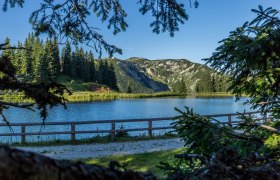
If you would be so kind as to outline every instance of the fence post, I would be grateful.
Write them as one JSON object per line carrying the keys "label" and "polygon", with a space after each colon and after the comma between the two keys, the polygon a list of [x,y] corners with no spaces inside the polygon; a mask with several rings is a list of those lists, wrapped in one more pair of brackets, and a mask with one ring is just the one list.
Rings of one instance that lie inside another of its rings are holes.
{"label": "fence post", "polygon": [[22,144],[26,143],[26,136],[25,135],[26,129],[24,125],[22,125],[21,128],[21,134],[22,132],[21,137],[21,144]]}
{"label": "fence post", "polygon": [[148,135],[151,140],[152,137],[152,120],[149,120],[148,123]]}
{"label": "fence post", "polygon": [[232,120],[231,115],[228,115],[228,125],[231,126],[232,124]]}
{"label": "fence post", "polygon": [[112,122],[111,125],[111,141],[115,141],[115,122]]}
{"label": "fence post", "polygon": [[76,141],[75,132],[75,124],[71,124],[71,143],[74,143]]}

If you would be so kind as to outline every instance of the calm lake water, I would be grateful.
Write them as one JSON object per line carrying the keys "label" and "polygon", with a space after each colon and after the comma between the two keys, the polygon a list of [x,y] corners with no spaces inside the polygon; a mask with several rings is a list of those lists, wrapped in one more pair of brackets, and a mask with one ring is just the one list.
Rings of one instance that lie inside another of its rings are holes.
{"label": "calm lake water", "polygon": [[[48,122],[57,121],[77,121],[100,120],[128,119],[137,118],[148,118],[169,117],[178,115],[178,112],[173,109],[176,107],[183,110],[185,106],[193,108],[195,112],[203,115],[212,114],[230,113],[250,111],[249,105],[242,105],[246,100],[245,98],[235,103],[235,97],[226,97],[218,98],[158,98],[136,99],[121,99],[112,101],[84,103],[78,103],[68,104],[67,110],[60,106],[54,108],[49,111],[49,115],[46,121]],[[41,120],[38,113],[20,109],[11,108],[4,113],[10,122],[40,122]],[[69,139],[70,135],[54,135],[50,136],[43,136],[39,137],[31,136],[26,139],[29,141],[61,139]],[[82,125],[75,128],[78,130],[86,130],[109,129],[111,125]],[[50,127],[51,126],[41,129],[45,132],[52,131],[70,130],[70,127],[66,126],[56,126]],[[132,128],[147,126],[146,123],[136,123],[132,124],[116,124],[117,129],[122,126]],[[11,142],[19,141],[19,137],[7,137],[0,140]],[[39,131],[41,127],[27,127],[27,132]],[[78,135],[78,138],[86,138],[94,136],[90,134],[88,135]],[[0,132],[10,132],[10,130],[5,127],[1,127]],[[13,132],[19,132],[21,128],[13,127]],[[153,126],[164,126],[164,123],[154,123]]]}

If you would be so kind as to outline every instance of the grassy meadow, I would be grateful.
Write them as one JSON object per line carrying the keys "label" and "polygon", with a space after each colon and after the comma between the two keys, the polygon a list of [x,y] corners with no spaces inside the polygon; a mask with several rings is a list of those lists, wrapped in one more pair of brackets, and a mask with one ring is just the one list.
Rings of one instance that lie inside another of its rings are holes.
{"label": "grassy meadow", "polygon": [[[103,101],[108,101],[118,99],[127,98],[125,99],[134,98],[138,99],[145,98],[151,98],[170,97],[222,97],[226,97],[233,96],[232,94],[228,93],[207,93],[185,94],[181,94],[170,92],[162,92],[149,94],[147,93],[131,93],[109,92],[101,92],[81,91],[75,91],[77,92],[72,92],[72,95],[65,94],[65,98],[71,103],[72,102],[82,102]],[[24,103],[28,103],[32,102],[32,100],[24,97],[24,95],[20,93],[8,93],[0,95],[0,100],[8,102]]]}
{"label": "grassy meadow", "polygon": [[126,168],[137,171],[146,172],[152,172],[158,176],[159,177],[164,177],[165,175],[163,171],[157,167],[162,162],[170,161],[174,160],[174,155],[182,153],[183,149],[177,149],[173,150],[155,152],[151,152],[139,154],[125,155],[115,155],[97,158],[93,158],[78,160],[85,163],[90,164],[95,164],[103,166],[108,166],[109,162],[113,160],[118,162]]}

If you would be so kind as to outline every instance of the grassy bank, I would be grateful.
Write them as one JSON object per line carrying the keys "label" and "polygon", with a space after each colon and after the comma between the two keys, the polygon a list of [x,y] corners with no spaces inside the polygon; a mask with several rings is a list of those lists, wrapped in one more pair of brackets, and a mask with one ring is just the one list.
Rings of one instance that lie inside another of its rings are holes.
{"label": "grassy bank", "polygon": [[[151,98],[170,97],[226,97],[233,96],[232,94],[228,93],[206,93],[186,94],[181,94],[169,92],[164,92],[149,94],[140,94],[124,93],[112,92],[104,93],[85,91],[80,91],[78,92],[73,92],[73,94],[69,96],[70,95],[65,95],[66,99],[70,102],[82,102],[103,101],[108,101],[116,99],[127,98],[134,98],[138,99],[143,98]],[[24,103],[33,102],[29,99],[24,98],[23,94],[18,93],[16,94],[8,94],[0,95],[0,100],[11,102]]]}
{"label": "grassy bank", "polygon": [[132,170],[145,172],[149,171],[155,174],[159,177],[164,177],[164,172],[157,167],[160,163],[160,162],[164,162],[172,160],[174,160],[174,155],[181,153],[182,153],[182,149],[177,149],[173,150],[163,151],[148,153],[137,154],[127,155],[115,155],[104,157],[98,158],[94,158],[79,160],[81,161],[88,164],[95,164],[104,166],[108,166],[109,162],[113,160],[118,162],[122,165],[125,165],[125,167]]}
{"label": "grassy bank", "polygon": [[102,100],[111,100],[125,98],[149,98],[153,97],[154,98],[158,97],[162,97],[179,96],[179,94],[176,94],[168,92],[159,93],[149,94],[134,94],[126,93],[110,92],[106,93],[88,92],[75,92],[70,96],[66,96],[66,97],[69,101],[70,102],[86,102]]}

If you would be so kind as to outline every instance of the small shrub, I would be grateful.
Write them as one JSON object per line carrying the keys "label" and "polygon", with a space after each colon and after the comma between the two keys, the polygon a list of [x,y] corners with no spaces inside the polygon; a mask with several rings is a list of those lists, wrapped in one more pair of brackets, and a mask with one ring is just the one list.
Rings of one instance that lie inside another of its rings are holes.
{"label": "small shrub", "polygon": [[124,138],[129,137],[128,130],[127,132],[122,124],[120,128],[118,132],[117,130],[116,137],[117,138]]}

